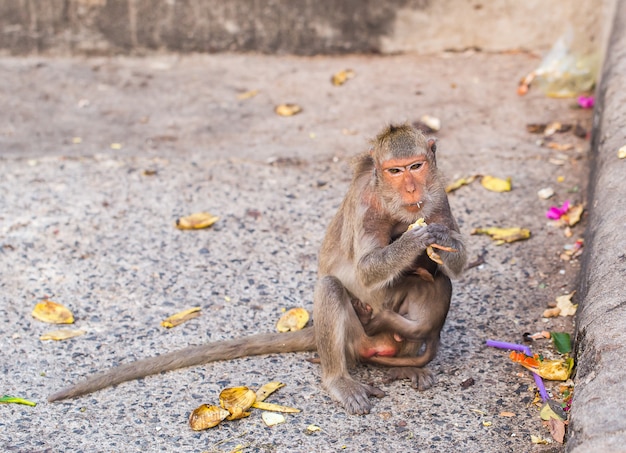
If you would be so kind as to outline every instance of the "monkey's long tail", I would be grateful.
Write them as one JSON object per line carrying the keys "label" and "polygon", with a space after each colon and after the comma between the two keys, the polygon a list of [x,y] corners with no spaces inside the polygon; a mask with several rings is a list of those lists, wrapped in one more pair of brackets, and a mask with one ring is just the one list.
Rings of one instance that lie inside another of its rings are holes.
{"label": "monkey's long tail", "polygon": [[79,383],[61,390],[49,396],[47,401],[52,402],[91,393],[109,386],[163,372],[221,360],[227,360],[249,356],[265,354],[312,351],[316,349],[314,328],[307,328],[297,332],[259,334],[241,338],[210,343],[198,346],[193,346],[154,357],[148,358],[125,364],[90,377]]}

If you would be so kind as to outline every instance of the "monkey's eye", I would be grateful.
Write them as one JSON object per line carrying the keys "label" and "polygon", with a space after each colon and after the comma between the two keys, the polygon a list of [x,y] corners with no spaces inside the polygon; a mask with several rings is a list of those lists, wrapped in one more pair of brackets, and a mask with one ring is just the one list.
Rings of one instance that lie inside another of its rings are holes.
{"label": "monkey's eye", "polygon": [[418,170],[422,167],[423,163],[421,162],[416,163],[412,164],[409,168],[410,171],[414,171]]}
{"label": "monkey's eye", "polygon": [[396,175],[402,172],[402,169],[398,168],[389,168],[386,170],[389,174]]}

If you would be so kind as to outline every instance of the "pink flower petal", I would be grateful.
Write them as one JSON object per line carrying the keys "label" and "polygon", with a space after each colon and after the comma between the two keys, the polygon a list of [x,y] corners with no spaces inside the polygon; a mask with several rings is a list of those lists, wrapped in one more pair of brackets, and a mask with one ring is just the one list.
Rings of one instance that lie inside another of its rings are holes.
{"label": "pink flower petal", "polygon": [[557,220],[559,219],[569,211],[570,205],[569,200],[566,200],[561,207],[553,206],[546,212],[546,217],[549,219],[553,220]]}
{"label": "pink flower petal", "polygon": [[580,96],[578,99],[578,104],[581,108],[588,109],[593,108],[594,106],[594,100],[595,102],[594,96]]}

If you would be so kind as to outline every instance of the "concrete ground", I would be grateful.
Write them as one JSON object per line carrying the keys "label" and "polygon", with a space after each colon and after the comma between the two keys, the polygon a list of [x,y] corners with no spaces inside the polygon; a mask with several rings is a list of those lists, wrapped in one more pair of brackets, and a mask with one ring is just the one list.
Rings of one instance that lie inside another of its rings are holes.
{"label": "concrete ground", "polygon": [[[532,376],[501,351],[484,347],[486,338],[521,343],[524,332],[573,331],[572,317],[542,318],[542,313],[555,298],[578,288],[579,261],[559,258],[586,231],[586,214],[569,237],[544,216],[548,207],[565,202],[586,203],[590,141],[569,131],[553,135],[554,143],[574,146],[568,150],[554,150],[526,130],[526,124],[558,121],[591,130],[592,112],[572,108],[573,99],[549,99],[536,89],[523,98],[516,95],[517,80],[537,66],[540,59],[526,54],[465,53],[422,56],[275,57],[232,54],[82,59],[0,58],[0,168],[0,240],[1,392],[37,401],[37,406],[0,405],[0,441],[3,451],[232,451],[240,444],[245,452],[376,451],[563,451],[541,423]],[[302,306],[311,311],[317,248],[350,180],[349,160],[388,122],[414,121],[426,114],[440,118],[439,164],[449,181],[475,173],[513,178],[510,193],[488,192],[477,181],[450,195],[451,206],[468,241],[470,261],[485,259],[456,282],[451,310],[442,335],[442,349],[431,367],[438,375],[438,385],[424,392],[414,391],[407,382],[383,383],[384,369],[360,365],[354,375],[387,391],[368,416],[349,416],[322,391],[318,366],[307,361],[311,353],[255,357],[185,369],[124,384],[67,402],[48,404],[45,396],[98,370],[194,344],[272,330],[283,308]],[[249,417],[198,433],[189,429],[188,414],[202,403],[216,404],[221,388],[242,385],[257,387],[273,379],[287,384],[268,401],[303,409],[282,424],[268,429],[257,410]],[[39,335],[55,328],[31,318],[33,306],[45,297],[69,306],[85,336],[61,342],[39,341]],[[531,229],[530,240],[498,246],[485,236],[469,236],[474,227],[517,226]],[[212,229],[183,233],[172,226],[177,217],[205,209],[221,217]],[[158,325],[163,318],[192,306],[202,306],[202,316],[168,331]],[[294,117],[277,117],[273,107],[282,102],[298,103],[304,110]],[[331,74],[350,67],[357,75],[340,88],[330,85]],[[558,356],[548,340],[533,342],[533,350],[548,357]],[[550,186],[555,191],[551,200],[540,199],[536,191]],[[560,399],[559,382],[546,382],[553,397]],[[240,101],[237,94],[259,89],[257,96]],[[533,445],[531,434],[548,440],[548,445]],[[311,423],[322,430],[307,435]]]}

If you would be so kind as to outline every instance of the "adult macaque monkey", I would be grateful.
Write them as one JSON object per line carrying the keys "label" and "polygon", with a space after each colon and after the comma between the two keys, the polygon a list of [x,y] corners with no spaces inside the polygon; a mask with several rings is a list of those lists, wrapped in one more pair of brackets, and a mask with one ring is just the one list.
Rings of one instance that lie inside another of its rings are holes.
{"label": "adult macaque monkey", "polygon": [[[449,206],[443,183],[436,166],[435,142],[407,125],[386,127],[374,141],[371,151],[357,157],[354,177],[344,201],[329,227],[319,255],[319,277],[314,296],[314,327],[297,332],[261,334],[188,348],[122,365],[92,377],[50,396],[49,402],[90,393],[108,386],[162,372],[209,362],[262,354],[317,350],[320,358],[323,386],[351,414],[367,414],[372,406],[368,397],[385,395],[380,389],[359,382],[350,376],[349,368],[361,360],[391,366],[391,378],[408,378],[421,390],[433,384],[432,374],[423,367],[434,357],[439,341],[439,335],[448,311],[451,295],[450,277],[460,274],[466,262],[465,248]],[[455,252],[438,251],[444,265],[437,265],[426,256],[426,248],[433,243],[452,248]],[[429,226],[407,230],[418,218],[424,218]]]}
{"label": "adult macaque monkey", "polygon": [[[355,361],[364,360],[391,366],[391,378],[408,378],[420,389],[430,388],[434,381],[432,372],[422,367],[434,358],[439,342],[439,336],[449,309],[452,288],[449,276],[457,276],[462,272],[466,261],[465,247],[450,209],[443,180],[436,167],[436,143],[407,125],[387,127],[374,141],[371,151],[358,158],[351,186],[338,212],[329,227],[319,257],[319,273],[314,302],[315,330],[322,371],[322,382],[333,398],[341,402],[350,413],[368,413],[371,407],[368,396],[383,396],[382,390],[359,382],[350,376],[348,369]],[[426,248],[435,243],[452,248],[457,252],[440,251],[443,265],[439,266],[427,257]],[[407,231],[408,226],[421,217],[427,222],[427,226]],[[363,316],[363,312],[371,312],[372,317]],[[405,341],[400,341],[395,334],[400,334]],[[424,278],[426,270],[431,278]]]}

